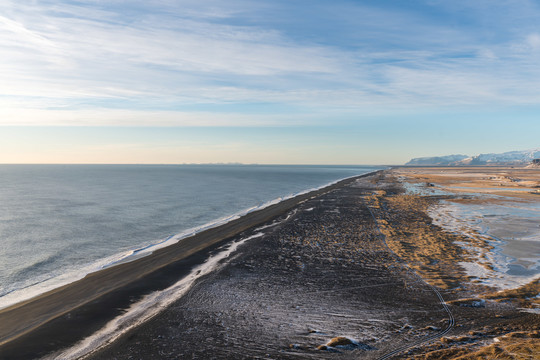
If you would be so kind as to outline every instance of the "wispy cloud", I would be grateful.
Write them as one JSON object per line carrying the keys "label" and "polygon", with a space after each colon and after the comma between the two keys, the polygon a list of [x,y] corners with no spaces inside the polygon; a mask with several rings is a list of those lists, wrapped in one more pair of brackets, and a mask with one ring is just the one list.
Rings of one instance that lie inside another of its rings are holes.
{"label": "wispy cloud", "polygon": [[[104,2],[41,1],[22,4],[7,0],[0,4],[0,85],[1,124],[25,123],[62,124],[206,125],[219,124],[234,126],[303,123],[310,117],[315,120],[355,111],[361,114],[387,112],[391,109],[472,106],[540,104],[540,70],[537,66],[540,54],[540,35],[533,22],[540,14],[538,6],[528,1],[506,1],[493,8],[492,2],[428,1],[420,7],[402,5],[390,8],[338,2],[306,8],[286,2],[210,1],[152,1],[134,4],[119,0]],[[296,107],[294,116],[263,113],[256,106],[262,102]],[[252,109],[230,113],[208,109],[188,110],[194,105],[231,104]],[[505,13],[511,19],[520,21],[509,26]]]}

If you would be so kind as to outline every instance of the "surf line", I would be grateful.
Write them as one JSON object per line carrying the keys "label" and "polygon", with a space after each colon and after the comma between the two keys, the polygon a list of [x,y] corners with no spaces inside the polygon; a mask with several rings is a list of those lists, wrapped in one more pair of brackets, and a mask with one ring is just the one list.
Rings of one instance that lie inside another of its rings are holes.
{"label": "surf line", "polygon": [[231,256],[242,245],[248,241],[266,235],[262,231],[286,222],[297,213],[297,209],[293,209],[284,218],[275,220],[269,224],[255,228],[256,233],[252,235],[222,246],[203,263],[193,268],[190,273],[168,288],[148,294],[139,301],[131,305],[125,313],[113,319],[100,330],[69,348],[61,350],[45,356],[42,360],[65,359],[85,359],[113,342],[128,331],[151,319],[170,305],[184,296],[194,285],[195,281],[225,265],[223,261]]}
{"label": "surf line", "polygon": [[[228,244],[218,249],[216,255],[212,255],[202,264],[193,269],[189,274],[167,289],[149,294],[129,307],[125,313],[113,319],[102,328],[90,336],[80,341],[75,345],[45,356],[44,359],[53,359],[60,358],[64,359],[81,358],[86,358],[114,341],[131,329],[152,318],[172,303],[186,294],[192,287],[197,279],[213,271],[219,267],[221,261],[227,257],[246,241],[264,235],[259,231],[278,224],[287,220],[295,214],[295,211],[288,213],[286,218],[273,224],[259,228],[254,228],[255,235]],[[295,206],[303,203],[308,200],[334,190],[325,188],[334,186],[357,178],[366,177],[381,172],[381,170],[377,170],[368,173],[357,175],[334,181],[324,186],[299,193],[264,204],[262,208],[268,207],[277,203],[292,199],[297,196],[304,196],[304,199],[298,201]],[[218,252],[223,248],[225,252]],[[259,207],[253,211],[262,209]],[[310,192],[320,192],[314,194]]]}
{"label": "surf line", "polygon": [[65,359],[84,359],[113,342],[128,331],[149,320],[186,294],[198,279],[214,271],[224,265],[222,261],[227,258],[236,251],[238,247],[252,239],[264,236],[264,233],[258,232],[253,235],[223,246],[222,250],[211,256],[203,263],[197,266],[186,276],[171,286],[163,290],[154,292],[147,295],[139,301],[131,305],[126,312],[110,321],[100,330],[71,347],[48,355],[43,358],[45,360],[51,360],[60,358]]}

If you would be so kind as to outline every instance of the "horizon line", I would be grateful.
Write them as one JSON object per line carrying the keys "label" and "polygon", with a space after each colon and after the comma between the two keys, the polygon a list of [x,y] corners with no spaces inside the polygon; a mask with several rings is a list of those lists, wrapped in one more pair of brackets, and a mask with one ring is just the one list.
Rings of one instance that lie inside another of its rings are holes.
{"label": "horizon line", "polygon": [[378,166],[402,166],[397,164],[330,164],[308,163],[297,163],[293,164],[275,163],[251,163],[229,162],[226,163],[217,162],[213,163],[0,163],[0,165],[168,165],[172,166],[191,165],[210,165],[233,166],[371,166],[369,167]]}

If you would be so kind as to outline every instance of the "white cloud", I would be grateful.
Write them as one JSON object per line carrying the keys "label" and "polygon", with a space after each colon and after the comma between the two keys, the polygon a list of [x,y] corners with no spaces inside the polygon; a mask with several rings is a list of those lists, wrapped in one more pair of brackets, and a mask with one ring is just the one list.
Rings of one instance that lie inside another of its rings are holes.
{"label": "white cloud", "polygon": [[61,110],[57,109],[49,110],[36,108],[32,109],[3,106],[0,102],[0,125],[7,126],[38,126],[42,125],[61,126],[105,126],[109,125],[120,126],[155,126],[159,127],[174,126],[187,126],[210,127],[214,126],[227,127],[279,126],[285,124],[312,124],[316,117],[299,115],[294,122],[290,122],[290,115],[278,115],[222,113],[217,114],[212,112],[196,111],[187,112],[179,111],[161,111],[114,109],[95,109]]}
{"label": "white cloud", "polygon": [[[365,14],[355,29],[350,14],[336,12],[355,34],[343,33],[353,44],[344,44],[336,37],[336,45],[317,41],[317,35],[296,34],[275,24],[257,25],[244,20],[261,16],[261,7],[280,6],[272,3],[241,1],[156,1],[136,4],[120,0],[87,2],[85,6],[43,1],[22,4],[7,0],[0,3],[0,87],[1,103],[0,124],[138,124],[209,125],[221,123],[238,126],[244,124],[301,123],[317,112],[328,116],[354,111],[367,114],[397,109],[481,104],[537,104],[540,94],[537,50],[540,46],[540,34],[525,29],[504,41],[486,42],[468,28],[461,30],[438,24],[414,13],[354,6],[355,14]],[[301,109],[295,117],[272,115],[241,115],[173,110],[195,104],[269,103],[297,106]],[[473,7],[473,11],[486,11],[487,3]]]}
{"label": "white cloud", "polygon": [[540,34],[536,33],[532,33],[534,34],[530,34],[527,38],[527,42],[530,47],[534,50],[536,50],[540,49]]}

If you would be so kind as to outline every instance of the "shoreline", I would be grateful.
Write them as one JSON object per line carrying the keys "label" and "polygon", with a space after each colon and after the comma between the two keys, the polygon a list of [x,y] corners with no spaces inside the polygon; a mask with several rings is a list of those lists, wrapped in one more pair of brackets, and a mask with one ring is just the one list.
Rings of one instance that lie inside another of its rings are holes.
{"label": "shoreline", "polygon": [[[19,358],[41,356],[53,350],[73,343],[101,327],[107,320],[117,315],[135,299],[153,291],[165,288],[177,278],[185,276],[194,265],[203,261],[211,251],[241,233],[272,220],[304,201],[345,185],[357,179],[380,172],[377,171],[344,179],[319,189],[300,194],[252,212],[224,224],[203,231],[169,246],[156,250],[150,255],[126,263],[122,263],[90,274],[79,280],[33,298],[0,310],[0,356]],[[96,319],[89,319],[97,314],[102,314]],[[83,322],[85,329],[75,323]]]}
{"label": "shoreline", "polygon": [[[483,354],[494,355],[508,350],[526,356],[540,350],[539,332],[540,316],[520,310],[530,297],[538,293],[538,281],[509,292],[499,293],[477,285],[466,276],[456,261],[469,256],[456,243],[460,238],[433,224],[426,212],[427,207],[441,200],[441,196],[410,196],[405,194],[401,184],[390,170],[362,179],[299,205],[292,218],[241,247],[236,255],[215,272],[196,282],[187,295],[177,300],[155,317],[123,335],[113,343],[89,356],[88,360],[141,358],[158,357],[163,359],[194,358],[239,359],[263,358],[370,359],[474,359]],[[434,290],[444,299],[443,305]]]}
{"label": "shoreline", "polygon": [[[298,205],[294,214],[264,234],[243,245],[235,256],[220,269],[197,282],[190,291],[149,321],[126,333],[110,345],[90,355],[87,359],[129,358],[135,356],[141,358],[159,357],[165,359],[190,358],[208,358],[208,354],[217,359],[280,358],[317,358],[326,359],[336,354],[326,344],[334,337],[348,339],[345,348],[351,351],[350,356],[367,355],[372,358],[394,349],[396,330],[407,325],[401,317],[406,316],[415,326],[424,327],[433,321],[448,322],[447,312],[440,312],[440,301],[430,287],[407,270],[387,248],[373,218],[366,207],[361,205],[366,190],[373,187],[371,182],[376,176],[362,178]],[[400,345],[407,343],[410,336],[398,335]],[[431,316],[424,318],[427,311]]]}
{"label": "shoreline", "polygon": [[[83,265],[88,270],[69,276],[68,280],[57,281],[59,276],[49,278],[42,282],[29,286],[30,292],[21,296],[18,292],[27,290],[27,288],[18,289],[11,291],[0,297],[0,312],[5,309],[38,297],[44,294],[75,282],[92,273],[121,264],[130,262],[149,255],[159,249],[172,246],[185,239],[196,235],[206,230],[221,226],[256,211],[263,210],[268,207],[293,198],[331,186],[339,182],[381,170],[374,170],[364,174],[350,176],[329,182],[319,186],[281,196],[267,201],[212,220],[207,223],[201,225],[186,229],[155,242],[128,249],[108,256],[95,262]],[[53,285],[46,285],[44,289],[32,290],[33,285],[42,285],[49,282]],[[106,262],[102,261],[109,258],[113,260]]]}
{"label": "shoreline", "polygon": [[[54,356],[100,329],[112,319],[151,292],[167,288],[193,272],[203,271],[187,289],[158,312],[135,327],[122,332],[113,342],[83,356],[87,360],[146,358],[204,358],[229,359],[269,357],[282,359],[305,358],[330,359],[340,358],[391,359],[474,359],[476,355],[493,354],[507,349],[522,354],[540,352],[540,314],[522,310],[534,308],[540,289],[539,279],[520,288],[501,292],[477,283],[465,274],[460,262],[475,257],[462,247],[463,236],[436,225],[428,213],[429,207],[443,200],[460,199],[460,195],[408,194],[397,170],[389,169],[347,179],[326,188],[273,205],[250,217],[237,219],[232,229],[227,226],[208,235],[208,247],[141,276],[136,280],[71,311],[0,347],[0,358],[20,359]],[[215,259],[218,269],[206,273],[196,266]],[[238,248],[230,257],[217,259],[225,244]],[[132,262],[149,268],[172,255],[165,248],[156,263]],[[485,242],[473,242],[478,249],[491,250]],[[222,230],[232,232],[228,237],[219,236]],[[424,174],[419,181],[425,184]]]}

